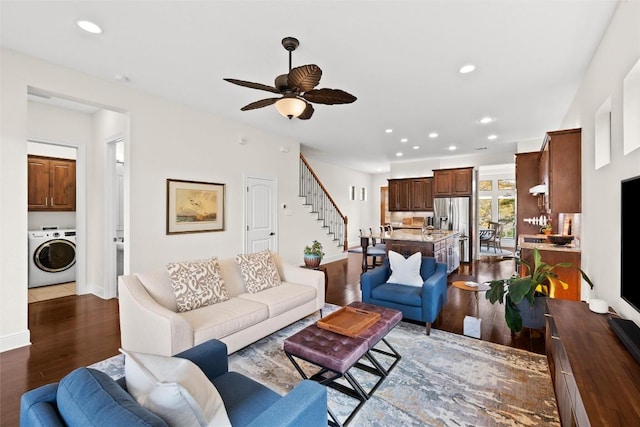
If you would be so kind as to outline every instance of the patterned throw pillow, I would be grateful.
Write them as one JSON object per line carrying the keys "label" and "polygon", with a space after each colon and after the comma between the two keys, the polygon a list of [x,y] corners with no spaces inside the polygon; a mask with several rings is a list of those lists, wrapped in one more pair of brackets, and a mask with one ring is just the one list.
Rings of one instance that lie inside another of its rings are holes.
{"label": "patterned throw pillow", "polygon": [[174,293],[176,297],[176,301],[179,312],[183,312],[228,300],[229,295],[222,278],[217,258],[212,258],[200,260],[172,263],[167,264],[166,268],[171,280]]}
{"label": "patterned throw pillow", "polygon": [[236,260],[239,265],[241,276],[246,288],[249,293],[256,293],[262,290],[281,285],[281,280],[276,265],[269,250],[265,250],[254,254],[237,255]]}

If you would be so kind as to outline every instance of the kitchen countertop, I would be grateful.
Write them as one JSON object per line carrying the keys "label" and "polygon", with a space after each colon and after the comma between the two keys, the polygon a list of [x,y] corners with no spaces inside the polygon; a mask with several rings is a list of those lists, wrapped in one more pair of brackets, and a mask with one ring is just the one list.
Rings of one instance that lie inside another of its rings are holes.
{"label": "kitchen countertop", "polygon": [[408,229],[394,230],[391,234],[387,234],[385,239],[392,240],[417,241],[418,242],[437,242],[448,238],[449,237],[461,234],[457,231],[442,230],[435,230],[431,235],[423,234],[420,227],[420,229]]}
{"label": "kitchen countertop", "polygon": [[524,237],[531,238],[539,238],[546,239],[546,236],[543,234],[539,234],[533,235],[525,234],[523,235],[519,235],[519,244],[520,249],[532,249],[536,248],[539,250],[557,251],[566,252],[575,252],[580,253],[581,251],[580,247],[576,247],[575,242],[575,238],[570,244],[566,245],[556,245],[548,242],[540,243],[532,243],[524,242]]}

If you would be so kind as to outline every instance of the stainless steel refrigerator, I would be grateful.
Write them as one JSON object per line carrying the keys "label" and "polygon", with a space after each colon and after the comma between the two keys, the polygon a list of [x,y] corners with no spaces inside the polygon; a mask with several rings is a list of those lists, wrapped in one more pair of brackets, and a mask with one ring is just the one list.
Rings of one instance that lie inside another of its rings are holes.
{"label": "stainless steel refrigerator", "polygon": [[434,226],[439,229],[460,231],[460,260],[463,262],[470,262],[472,258],[472,248],[473,224],[471,197],[460,197],[450,198],[434,198]]}

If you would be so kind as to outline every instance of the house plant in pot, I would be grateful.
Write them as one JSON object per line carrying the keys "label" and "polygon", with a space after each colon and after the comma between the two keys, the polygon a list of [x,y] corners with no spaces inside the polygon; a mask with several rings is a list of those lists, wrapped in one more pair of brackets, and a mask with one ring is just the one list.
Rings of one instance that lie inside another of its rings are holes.
{"label": "house plant in pot", "polygon": [[304,258],[305,266],[309,268],[317,268],[320,264],[324,255],[323,248],[322,244],[316,240],[314,240],[311,245],[304,248]]}
{"label": "house plant in pot", "polygon": [[566,290],[569,284],[559,279],[554,270],[558,268],[577,268],[592,290],[594,285],[583,270],[568,263],[561,263],[550,265],[542,261],[538,248],[534,248],[534,265],[532,266],[522,259],[518,260],[518,264],[524,264],[527,274],[522,276],[515,274],[509,278],[494,280],[489,283],[490,288],[486,293],[486,298],[492,303],[505,303],[505,318],[507,325],[512,332],[518,332],[524,327],[535,329],[542,329],[545,325],[544,315],[546,307],[546,297],[554,297],[556,286],[561,286]]}

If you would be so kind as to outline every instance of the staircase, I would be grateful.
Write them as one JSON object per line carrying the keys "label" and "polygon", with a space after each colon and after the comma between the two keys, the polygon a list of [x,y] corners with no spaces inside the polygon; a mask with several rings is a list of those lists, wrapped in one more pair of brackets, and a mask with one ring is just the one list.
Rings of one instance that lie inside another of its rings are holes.
{"label": "staircase", "polygon": [[302,154],[300,154],[299,196],[304,198],[304,204],[311,207],[310,213],[317,215],[317,220],[322,222],[322,227],[327,229],[327,234],[332,235],[338,247],[342,247],[345,252],[348,248],[347,228],[348,222],[348,218],[343,215]]}

